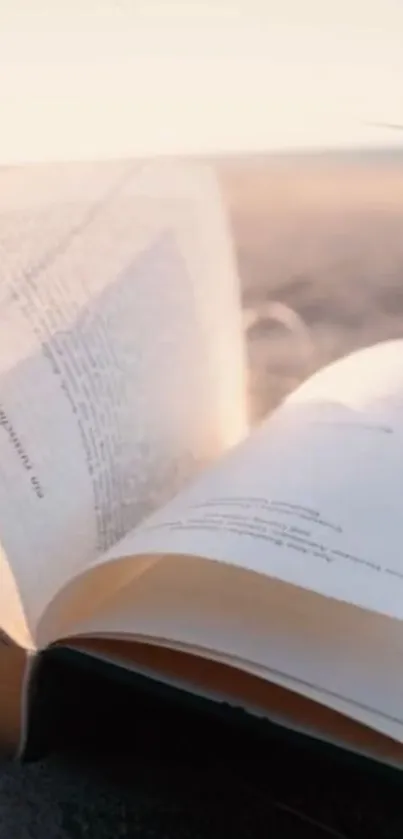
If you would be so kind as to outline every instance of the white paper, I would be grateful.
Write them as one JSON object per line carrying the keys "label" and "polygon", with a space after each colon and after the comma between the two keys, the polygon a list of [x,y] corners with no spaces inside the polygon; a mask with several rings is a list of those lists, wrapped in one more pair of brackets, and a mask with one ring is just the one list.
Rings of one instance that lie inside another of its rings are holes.
{"label": "white paper", "polygon": [[164,509],[158,512],[135,534],[131,534],[108,556],[112,559],[133,554],[194,554],[260,573],[395,618],[403,618],[403,556],[401,548],[403,520],[403,497],[401,491],[403,468],[403,340],[384,343],[357,353],[320,372],[304,385],[254,434]]}
{"label": "white paper", "polygon": [[400,623],[276,581],[219,563],[208,563],[200,559],[164,556],[96,614],[71,628],[71,635],[98,635],[150,641],[200,654],[226,662],[296,691],[381,732],[403,742],[403,676],[400,665],[403,648],[403,635]]}
{"label": "white paper", "polygon": [[162,502],[205,463],[243,436],[246,425],[243,343],[238,283],[228,231],[215,181],[208,168],[168,163],[30,167],[0,172],[0,250],[2,273],[0,296],[0,535],[29,621],[34,624],[45,604],[67,580],[115,543],[145,515]]}

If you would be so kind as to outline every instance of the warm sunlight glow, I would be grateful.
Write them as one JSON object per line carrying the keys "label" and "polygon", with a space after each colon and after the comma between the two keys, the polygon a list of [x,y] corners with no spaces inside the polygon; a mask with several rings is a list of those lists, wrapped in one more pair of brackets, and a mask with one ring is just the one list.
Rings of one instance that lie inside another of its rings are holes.
{"label": "warm sunlight glow", "polygon": [[403,360],[402,356],[403,344],[402,340],[390,340],[363,349],[336,361],[325,369],[320,370],[306,382],[301,385],[287,400],[291,405],[313,402],[343,406],[358,412],[372,409],[372,416],[380,419],[381,415],[390,413],[392,408],[400,414],[403,410],[402,390],[403,384]]}
{"label": "warm sunlight glow", "polygon": [[51,0],[0,0],[0,104],[1,112],[0,163],[55,158],[114,157],[145,153],[244,151],[329,146],[394,145],[403,143],[403,133],[374,123],[403,123],[403,109],[400,91],[403,74],[403,6],[400,0],[287,0],[192,0],[92,0],[63,2]]}

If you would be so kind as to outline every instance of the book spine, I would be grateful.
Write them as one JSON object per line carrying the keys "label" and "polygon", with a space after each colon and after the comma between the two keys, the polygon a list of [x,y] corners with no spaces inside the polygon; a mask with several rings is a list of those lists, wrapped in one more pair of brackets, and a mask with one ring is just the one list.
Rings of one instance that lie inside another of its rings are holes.
{"label": "book spine", "polygon": [[36,655],[30,651],[24,650],[17,645],[4,633],[0,631],[0,754],[17,758],[21,757],[24,753],[28,739],[29,719],[29,696]]}

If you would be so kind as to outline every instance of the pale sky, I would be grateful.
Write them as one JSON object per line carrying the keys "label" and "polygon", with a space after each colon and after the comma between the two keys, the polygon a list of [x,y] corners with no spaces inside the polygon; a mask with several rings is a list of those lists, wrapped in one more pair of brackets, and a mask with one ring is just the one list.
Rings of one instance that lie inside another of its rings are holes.
{"label": "pale sky", "polygon": [[0,163],[30,160],[131,156],[137,154],[276,150],[371,145],[403,145],[403,132],[370,126],[370,122],[403,123],[403,0],[181,0],[0,0]]}

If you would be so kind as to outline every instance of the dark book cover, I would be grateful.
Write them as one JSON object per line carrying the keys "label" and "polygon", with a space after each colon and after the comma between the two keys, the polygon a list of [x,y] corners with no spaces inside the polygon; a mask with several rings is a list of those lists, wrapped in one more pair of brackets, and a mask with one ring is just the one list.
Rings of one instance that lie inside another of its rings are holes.
{"label": "dark book cover", "polygon": [[395,836],[392,822],[398,820],[402,775],[386,767],[306,736],[296,734],[280,726],[258,720],[243,712],[199,698],[80,653],[65,649],[54,649],[41,654],[31,691],[30,735],[25,758],[31,760],[50,753],[85,755],[102,773],[106,769],[129,784],[132,772],[144,768],[144,776],[157,802],[172,794],[183,809],[188,787],[192,797],[196,795],[194,784],[216,789],[219,776],[221,792],[216,814],[226,811],[225,824],[231,823],[231,807],[237,813],[237,789],[252,795],[249,816],[263,830],[264,824],[259,821],[263,812],[277,813],[274,823],[288,830],[289,835],[312,839]]}

